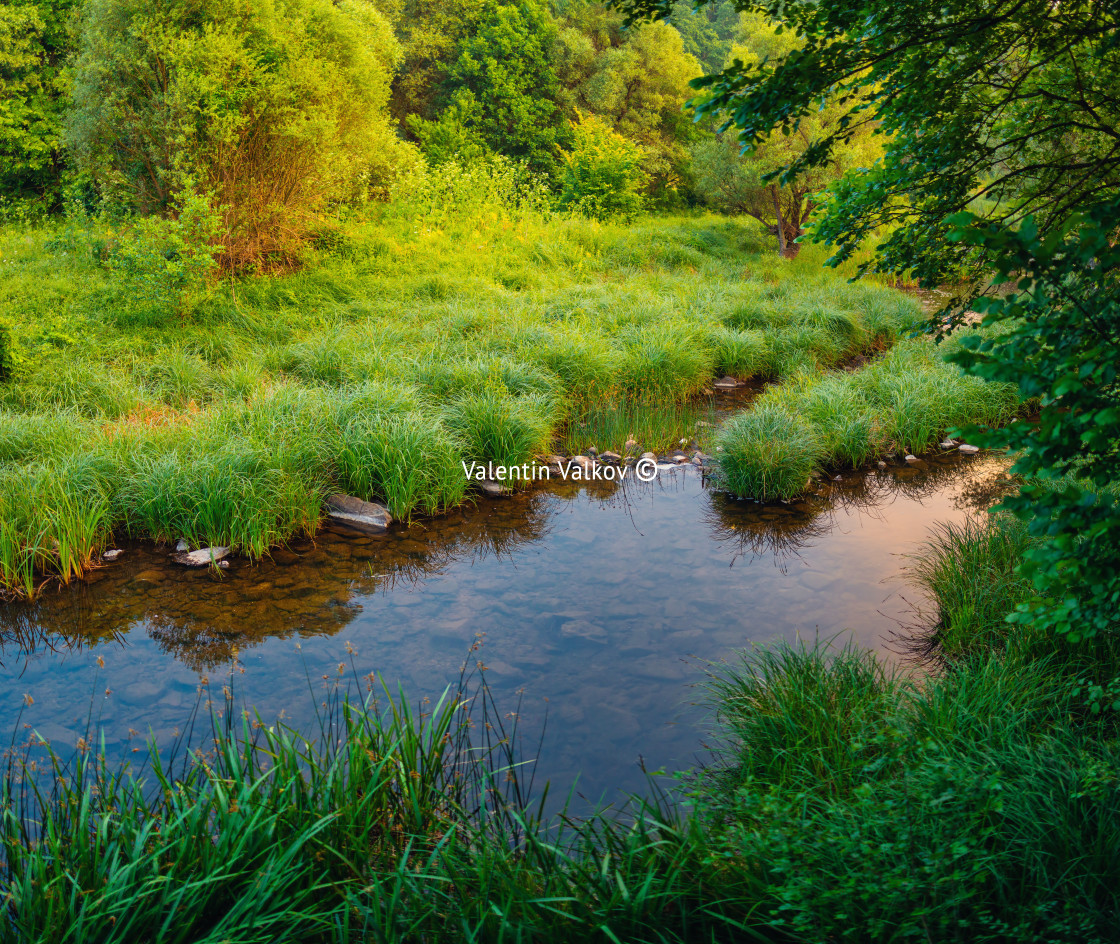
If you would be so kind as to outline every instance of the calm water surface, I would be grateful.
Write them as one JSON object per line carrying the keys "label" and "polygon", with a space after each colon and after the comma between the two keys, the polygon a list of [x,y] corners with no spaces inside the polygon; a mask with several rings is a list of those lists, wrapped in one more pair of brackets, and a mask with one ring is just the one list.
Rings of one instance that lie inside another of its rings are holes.
{"label": "calm water surface", "polygon": [[98,571],[82,586],[48,592],[34,605],[7,605],[0,613],[4,684],[0,690],[0,728],[30,727],[59,747],[73,747],[93,711],[110,752],[124,755],[151,734],[166,743],[189,718],[204,678],[213,692],[228,684],[268,720],[280,716],[311,732],[324,696],[372,671],[416,698],[436,696],[457,679],[464,663],[481,661],[499,703],[512,709],[523,691],[522,725],[536,735],[548,716],[537,772],[564,792],[578,777],[578,791],[596,800],[643,787],[639,758],[651,769],[687,767],[701,759],[710,716],[702,707],[704,667],[754,643],[838,635],[881,649],[903,622],[914,624],[916,593],[901,576],[907,560],[935,521],[960,520],[984,506],[1005,479],[999,457],[934,458],[925,469],[898,467],[821,486],[820,494],[788,506],[737,502],[710,492],[692,467],[665,473],[654,484],[597,485],[554,483],[506,500],[485,500],[451,515],[371,538],[325,532],[255,565],[238,559],[221,576],[170,566],[165,550],[129,544],[123,559]]}

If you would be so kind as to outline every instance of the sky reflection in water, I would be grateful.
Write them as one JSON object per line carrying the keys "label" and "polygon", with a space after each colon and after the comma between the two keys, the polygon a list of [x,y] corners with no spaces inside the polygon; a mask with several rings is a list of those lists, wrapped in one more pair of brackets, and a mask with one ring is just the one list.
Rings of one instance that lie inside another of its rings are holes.
{"label": "sky reflection in water", "polygon": [[26,724],[64,749],[74,744],[93,708],[111,754],[126,754],[151,732],[164,744],[191,714],[204,675],[214,693],[227,683],[268,721],[279,715],[307,731],[315,729],[315,707],[332,690],[372,671],[416,698],[437,695],[456,679],[465,660],[481,660],[499,703],[512,709],[523,690],[522,724],[534,737],[548,718],[537,774],[565,793],[578,774],[580,792],[594,799],[643,787],[639,756],[649,768],[680,769],[702,758],[709,717],[702,707],[704,666],[753,643],[849,633],[861,644],[880,649],[899,622],[914,623],[916,594],[900,573],[932,522],[961,519],[985,504],[1004,479],[1002,459],[939,457],[927,469],[897,468],[832,484],[825,494],[787,506],[737,502],[706,491],[696,470],[678,470],[652,485],[550,485],[509,499],[487,502],[374,539],[326,532],[256,565],[236,560],[222,576],[181,570],[150,546],[130,545],[123,560],[101,570],[85,585],[47,593],[36,604],[0,608],[1,716],[9,731]]}

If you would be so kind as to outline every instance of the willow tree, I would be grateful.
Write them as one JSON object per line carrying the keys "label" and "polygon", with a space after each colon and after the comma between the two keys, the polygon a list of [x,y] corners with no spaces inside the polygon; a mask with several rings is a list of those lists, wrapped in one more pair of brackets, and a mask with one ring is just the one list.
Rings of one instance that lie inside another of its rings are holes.
{"label": "willow tree", "polygon": [[375,177],[385,177],[401,148],[387,118],[389,84],[399,49],[385,18],[365,0],[90,0],[82,12],[80,51],[74,71],[74,106],[68,121],[68,140],[79,165],[96,183],[105,198],[145,215],[175,216],[192,194],[204,194],[222,214],[225,265],[286,265],[335,203],[363,199]]}

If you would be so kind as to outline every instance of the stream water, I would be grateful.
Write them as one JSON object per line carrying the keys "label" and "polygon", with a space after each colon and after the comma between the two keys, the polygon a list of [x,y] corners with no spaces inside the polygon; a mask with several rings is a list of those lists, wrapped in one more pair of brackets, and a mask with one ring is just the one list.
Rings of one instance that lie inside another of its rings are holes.
{"label": "stream water", "polygon": [[480,501],[441,518],[367,537],[326,531],[255,564],[238,559],[222,574],[185,570],[167,562],[167,551],[138,543],[80,585],[46,592],[34,603],[0,607],[0,729],[37,733],[65,752],[94,720],[111,754],[126,755],[150,734],[165,743],[187,722],[205,677],[212,692],[227,684],[267,720],[280,716],[309,732],[325,695],[374,671],[418,700],[455,682],[464,663],[481,661],[497,702],[512,709],[522,693],[522,727],[536,736],[548,718],[536,771],[563,793],[578,779],[578,791],[596,801],[643,787],[640,757],[648,768],[681,769],[701,760],[712,714],[703,707],[705,666],[752,644],[819,634],[882,649],[901,624],[914,624],[916,592],[904,579],[905,555],[916,550],[933,522],[959,520],[985,506],[1006,479],[1002,458],[935,456],[921,468],[896,466],[830,483],[809,499],[782,506],[740,502],[709,491],[692,466],[664,472],[655,483],[589,484],[553,482],[514,497]]}

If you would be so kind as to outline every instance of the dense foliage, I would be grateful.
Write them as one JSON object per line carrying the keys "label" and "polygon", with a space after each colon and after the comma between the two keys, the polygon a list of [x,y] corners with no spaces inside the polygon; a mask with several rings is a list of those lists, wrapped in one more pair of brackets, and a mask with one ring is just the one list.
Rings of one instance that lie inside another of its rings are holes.
{"label": "dense foliage", "polygon": [[25,201],[41,210],[58,210],[63,182],[63,160],[61,143],[63,114],[68,102],[68,85],[65,73],[65,59],[71,47],[70,40],[75,3],[71,0],[19,0],[0,6],[0,206],[7,201]]}
{"label": "dense foliage", "polygon": [[1031,217],[1015,231],[960,217],[954,239],[982,249],[995,260],[1000,279],[1014,291],[976,302],[988,325],[1002,329],[995,335],[966,337],[959,361],[981,377],[1016,383],[1026,396],[1040,398],[1039,422],[1014,424],[988,433],[986,442],[1010,447],[1020,454],[1015,467],[1027,480],[1020,492],[1003,503],[1031,523],[1032,532],[1045,539],[1026,555],[1025,573],[1032,579],[1038,595],[1020,605],[1016,621],[1046,627],[1077,640],[1120,629],[1120,495],[1116,490],[1120,458],[1120,253],[1114,239],[1120,199],[1071,217],[1063,226],[1043,235]]}
{"label": "dense foliage", "polygon": [[[1038,424],[1022,424],[989,439],[1023,450],[1017,468],[1032,478],[1070,477],[1063,489],[1031,481],[1010,504],[1045,540],[1027,559],[1038,597],[1016,616],[1077,639],[1116,628],[1120,589],[1116,547],[1120,528],[1120,508],[1106,488],[1115,478],[1120,436],[1116,354],[1116,195],[1120,188],[1120,9],[1101,0],[1053,3],[1048,0],[956,0],[940,5],[883,3],[876,0],[739,0],[737,8],[764,16],[798,37],[798,44],[760,62],[735,61],[720,73],[696,81],[705,91],[700,113],[723,116],[744,144],[761,153],[776,130],[789,137],[809,134],[808,146],[771,166],[775,178],[792,184],[830,161],[870,128],[883,139],[883,155],[868,172],[836,181],[815,226],[816,236],[836,246],[835,262],[843,261],[870,238],[878,236],[873,268],[933,285],[948,277],[963,279],[960,304],[946,314],[950,325],[962,320],[968,302],[988,291],[993,271],[1016,292],[976,303],[1000,333],[966,341],[973,354],[960,360],[981,376],[1017,383],[1024,395],[1041,399]],[[620,0],[633,19],[673,13],[668,0]],[[824,103],[835,101],[839,114],[827,128],[815,124]],[[970,210],[974,223],[965,227],[960,212]]]}
{"label": "dense foliage", "polygon": [[90,0],[83,9],[80,48],[74,74],[74,107],[68,118],[68,140],[80,168],[95,181],[104,197],[141,214],[174,215],[190,193],[206,194],[223,213],[223,258],[227,265],[286,263],[314,231],[332,202],[357,197],[379,181],[370,178],[375,156],[390,153],[396,144],[385,113],[392,67],[399,51],[387,23],[368,0],[337,5],[321,0],[278,0],[262,3],[200,1],[189,4],[127,0]]}

